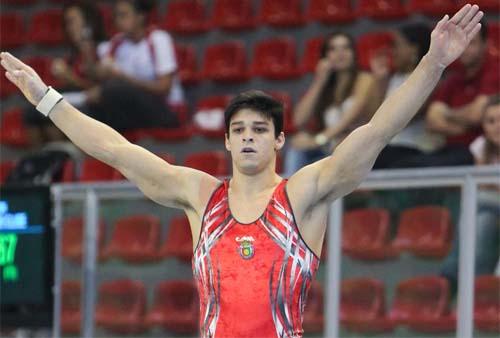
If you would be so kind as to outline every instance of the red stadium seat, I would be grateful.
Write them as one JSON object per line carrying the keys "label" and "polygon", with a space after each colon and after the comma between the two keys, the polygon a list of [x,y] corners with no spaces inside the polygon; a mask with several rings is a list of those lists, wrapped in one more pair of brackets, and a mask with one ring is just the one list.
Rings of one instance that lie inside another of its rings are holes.
{"label": "red stadium seat", "polygon": [[29,145],[29,141],[27,131],[23,121],[22,111],[16,107],[15,109],[4,111],[1,116],[0,133],[0,144],[16,147],[26,147]]}
{"label": "red stadium seat", "polygon": [[113,168],[102,162],[96,159],[92,158],[87,158],[82,162],[81,174],[79,178],[80,182],[112,181],[113,173]]}
{"label": "red stadium seat", "polygon": [[302,1],[298,0],[262,0],[259,15],[259,22],[273,26],[284,27],[298,26],[305,23],[305,18],[303,14],[301,5]]}
{"label": "red stadium seat", "polygon": [[355,14],[351,5],[351,0],[309,0],[308,16],[309,20],[313,20],[322,22],[326,24],[335,24],[351,22],[355,19]]}
{"label": "red stadium seat", "polygon": [[[446,278],[435,276],[427,276],[408,279],[398,284],[389,317],[397,324],[407,326],[415,331],[426,332],[435,332],[437,327],[439,332],[453,330],[454,324],[449,315],[449,286]],[[448,330],[444,330],[448,324]]]}
{"label": "red stadium seat", "polygon": [[297,130],[293,122],[293,109],[292,100],[290,96],[287,92],[283,91],[273,91],[267,92],[275,99],[279,101],[283,104],[284,114],[284,129],[285,133],[293,133]]}
{"label": "red stadium seat", "polygon": [[359,0],[358,2],[357,15],[360,17],[366,17],[374,19],[382,20],[386,20],[401,19],[405,18],[408,14],[401,1],[402,0]]}
{"label": "red stadium seat", "polygon": [[247,71],[247,64],[245,47],[242,41],[233,41],[229,42],[220,43],[208,46],[205,51],[202,74],[205,79],[221,82],[239,82],[249,80],[249,75]]}
{"label": "red stadium seat", "polygon": [[29,57],[23,60],[27,64],[33,68],[47,85],[50,85],[56,88],[60,88],[62,85],[55,77],[52,73],[51,66],[52,68],[52,58],[48,57],[37,56],[33,57]]}
{"label": "red stadium seat", "polygon": [[436,16],[440,17],[446,14],[452,15],[457,9],[456,1],[452,0],[410,0],[407,5],[408,11],[410,13],[422,13],[431,16]]}
{"label": "red stadium seat", "polygon": [[[157,156],[161,158],[170,164],[175,164],[175,159],[174,155],[167,153],[163,154],[157,154]],[[113,170],[112,179],[113,181],[117,181],[126,180],[126,178],[125,176],[121,174],[121,172],[115,169]]]}
{"label": "red stadium seat", "polygon": [[472,4],[477,4],[482,11],[490,12],[497,15],[500,11],[500,2],[497,0],[477,0],[473,1],[461,0],[459,2],[459,7],[469,3]]}
{"label": "red stadium seat", "polygon": [[391,247],[389,239],[390,229],[390,217],[389,212],[385,209],[373,209],[368,208],[353,210],[346,212],[343,217],[342,244],[342,249],[344,253],[354,258],[369,260],[381,260],[396,257],[399,253]]}
{"label": "red stadium seat", "polygon": [[370,60],[378,53],[382,52],[387,53],[391,60],[391,53],[390,52],[392,48],[393,37],[392,33],[388,32],[376,32],[374,33],[367,33],[362,35],[357,39],[357,43],[356,47],[358,58],[358,63],[361,68],[365,70],[370,70]]}
{"label": "red stadium seat", "polygon": [[102,19],[104,26],[104,28],[108,37],[110,37],[114,36],[117,32],[117,31],[114,25],[113,10],[112,6],[107,4],[99,4],[99,9]]}
{"label": "red stadium seat", "polygon": [[103,251],[103,258],[118,258],[131,263],[140,263],[154,261],[158,259],[158,250],[160,238],[160,221],[158,217],[151,215],[134,215],[120,218],[116,221],[111,239]]}
{"label": "red stadium seat", "polygon": [[481,331],[500,332],[500,277],[492,275],[477,276],[475,280],[474,311],[474,317],[475,327]]}
{"label": "red stadium seat", "polygon": [[[4,32],[0,41],[0,47],[3,49],[1,50],[14,48],[22,46],[25,42],[25,28],[23,18],[22,16],[16,13],[2,13],[0,16],[0,31]],[[8,32],[8,34],[5,33]]]}
{"label": "red stadium seat", "polygon": [[252,73],[255,75],[274,80],[285,80],[297,77],[300,73],[296,61],[296,45],[294,39],[287,37],[283,37],[281,38],[272,38],[258,42],[255,46],[253,56]]}
{"label": "red stadium seat", "polygon": [[175,44],[175,49],[176,59],[178,66],[178,73],[181,81],[183,85],[189,85],[197,83],[199,81],[198,68],[196,58],[196,54],[193,45]]}
{"label": "red stadium seat", "polygon": [[194,153],[187,155],[184,161],[184,166],[192,168],[203,171],[211,175],[216,176],[226,176],[229,174],[225,152],[221,151],[206,151],[204,152]]}
{"label": "red stadium seat", "polygon": [[44,11],[35,13],[31,20],[31,24],[29,28],[29,35],[30,41],[44,45],[52,46],[61,44],[64,40],[64,36],[62,28],[62,9],[49,9]]}
{"label": "red stadium seat", "polygon": [[160,326],[166,330],[179,334],[194,334],[198,331],[199,311],[199,303],[197,290],[192,280],[187,281],[181,280],[172,280],[159,283],[155,291],[154,303],[151,309],[146,316],[145,322],[148,327]]}
{"label": "red stadium seat", "polygon": [[0,99],[4,99],[12,95],[20,93],[17,87],[5,77],[4,73],[3,73],[1,74],[0,75]]}
{"label": "red stadium seat", "polygon": [[448,252],[451,245],[452,226],[450,213],[448,209],[438,206],[420,206],[403,211],[399,223],[396,237],[393,242],[393,246],[399,250],[407,250],[418,256],[432,258],[443,258]]}
{"label": "red stadium seat", "polygon": [[224,118],[224,111],[230,100],[230,95],[221,95],[219,96],[211,96],[203,98],[199,100],[193,117],[193,124],[196,133],[208,138],[211,138],[220,140],[225,135]]}
{"label": "red stadium seat", "polygon": [[9,175],[12,169],[14,169],[15,165],[16,165],[15,161],[4,161],[0,163],[0,185],[4,183]]}
{"label": "red stadium seat", "polygon": [[146,292],[145,287],[142,282],[129,280],[117,280],[103,283],[99,286],[98,299],[95,314],[95,321],[98,326],[120,334],[136,334],[145,331],[144,319],[146,303]]}
{"label": "red stadium seat", "polygon": [[81,321],[82,321],[80,308],[81,300],[81,286],[79,281],[63,281],[61,285],[61,315],[60,319],[61,323],[61,332],[66,335],[70,335],[72,334],[76,335],[80,333],[81,325]]}
{"label": "red stadium seat", "polygon": [[194,34],[207,31],[209,27],[206,17],[206,10],[203,2],[194,0],[176,0],[168,2],[165,16],[163,22],[163,27],[167,30],[175,33],[186,34]]}
{"label": "red stadium seat", "polygon": [[394,329],[394,324],[385,314],[385,295],[384,286],[382,282],[375,279],[367,278],[355,278],[342,280],[341,289],[340,312],[340,321],[343,326],[349,330],[364,333],[374,333],[389,332]]}
{"label": "red stadium seat", "polygon": [[321,58],[321,49],[323,44],[324,38],[323,36],[307,40],[305,45],[304,52],[301,63],[301,71],[305,73],[310,72],[315,72],[318,62]]}
{"label": "red stadium seat", "polygon": [[[65,220],[62,229],[62,247],[61,252],[62,256],[74,262],[79,263],[81,262],[83,254],[84,232],[84,220],[80,217],[73,217]],[[104,242],[104,236],[105,226],[104,222],[101,218],[98,225],[97,252],[98,258],[102,254],[102,250]]]}
{"label": "red stadium seat", "polygon": [[306,305],[303,316],[303,328],[305,332],[315,333],[319,333],[324,331],[324,298],[322,285],[318,281],[314,280],[311,285],[308,295]]}
{"label": "red stadium seat", "polygon": [[169,225],[167,236],[165,241],[159,251],[159,255],[164,258],[168,258],[173,257],[185,262],[189,263],[193,255],[193,241],[189,221],[186,216],[180,216],[172,219]]}
{"label": "red stadium seat", "polygon": [[231,0],[216,0],[214,4],[214,8],[212,16],[213,26],[216,27],[227,30],[234,31],[256,28],[256,19],[254,13],[252,2],[251,0],[241,0],[237,1]]}

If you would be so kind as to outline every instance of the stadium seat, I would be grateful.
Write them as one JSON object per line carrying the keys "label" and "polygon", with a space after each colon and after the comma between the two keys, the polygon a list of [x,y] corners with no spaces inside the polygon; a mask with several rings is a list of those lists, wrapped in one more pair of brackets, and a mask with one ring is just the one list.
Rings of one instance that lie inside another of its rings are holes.
{"label": "stadium seat", "polygon": [[6,183],[5,182],[11,171],[11,170],[15,168],[16,162],[14,161],[4,161],[0,163],[0,185],[4,183]]}
{"label": "stadium seat", "polygon": [[382,52],[386,53],[391,61],[392,55],[391,51],[392,49],[393,36],[391,32],[380,31],[382,32],[366,33],[358,37],[356,47],[358,58],[358,63],[361,68],[365,70],[370,70],[370,59],[378,53]]}
{"label": "stadium seat", "polygon": [[17,87],[5,77],[4,73],[3,73],[1,74],[0,75],[0,97],[1,99],[5,99],[10,96],[16,94],[20,93]]}
{"label": "stadium seat", "polygon": [[30,40],[35,43],[49,46],[53,46],[61,44],[64,38],[62,27],[62,9],[49,9],[47,10],[35,13],[31,19],[31,24],[29,27],[29,31],[28,35]]}
{"label": "stadium seat", "polygon": [[401,19],[405,18],[408,14],[401,1],[402,0],[359,0],[358,2],[357,13],[358,17],[366,17],[378,20],[388,20]]}
{"label": "stadium seat", "polygon": [[313,280],[308,295],[306,305],[303,316],[303,328],[305,332],[314,333],[320,333],[324,331],[324,297],[322,285],[316,280]]}
{"label": "stadium seat", "polygon": [[188,140],[192,136],[193,132],[192,126],[188,120],[188,107],[184,102],[177,105],[170,105],[170,110],[177,115],[180,125],[180,126],[172,128],[165,128],[163,127],[132,130],[129,135],[136,139],[140,139],[151,138],[160,142],[180,142]]}
{"label": "stadium seat", "polygon": [[206,151],[204,152],[194,153],[187,155],[184,162],[184,166],[192,168],[203,171],[211,175],[216,176],[227,176],[229,173],[225,152],[221,151]]}
{"label": "stadium seat", "polygon": [[[25,42],[25,29],[24,25],[23,18],[20,14],[14,13],[2,13],[0,16],[0,31],[3,32],[2,37],[0,40],[0,46],[2,50],[14,48],[22,46]],[[8,31],[8,34],[5,33]]]}
{"label": "stadium seat", "polygon": [[224,111],[230,100],[230,95],[217,95],[215,96],[209,96],[199,100],[193,117],[193,124],[195,132],[205,137],[220,140],[225,135],[224,116]]}
{"label": "stadium seat", "polygon": [[422,332],[436,332],[453,331],[454,327],[454,319],[449,310],[449,301],[450,296],[448,283],[445,278],[437,276],[423,276],[409,279],[399,283],[397,287],[389,316],[396,324],[406,326],[415,331]]}
{"label": "stadium seat", "polygon": [[23,61],[34,69],[37,73],[47,85],[50,85],[55,88],[60,88],[64,85],[59,82],[53,74],[51,69],[52,67],[52,58],[48,57],[38,56],[33,57],[29,57],[24,59]]}
{"label": "stadium seat", "polygon": [[249,74],[247,71],[247,64],[245,47],[242,41],[231,41],[208,46],[205,51],[202,74],[203,78],[210,80],[221,82],[241,82],[249,79]]}
{"label": "stadium seat", "polygon": [[29,141],[27,131],[24,123],[21,109],[16,108],[3,112],[1,116],[0,131],[0,144],[15,147],[26,147],[29,145]]}
{"label": "stadium seat", "polygon": [[343,280],[341,286],[340,313],[340,322],[347,330],[363,333],[373,333],[389,332],[394,329],[394,323],[385,315],[385,291],[383,283],[378,280],[370,278],[353,278]]}
{"label": "stadium seat", "polygon": [[[82,217],[72,217],[65,220],[62,227],[62,244],[61,255],[67,259],[76,263],[81,263],[84,250],[83,246],[84,240],[84,221]],[[97,246],[97,257],[100,258],[104,242],[104,236],[105,226],[104,222],[101,218],[98,225]]]}
{"label": "stadium seat", "polygon": [[185,34],[195,34],[207,31],[209,27],[206,17],[206,10],[203,2],[195,0],[174,0],[168,2],[165,16],[163,20],[163,28],[174,33]]}
{"label": "stadium seat", "polygon": [[322,35],[321,37],[317,37],[309,39],[305,42],[305,46],[300,68],[303,73],[315,72],[317,64],[321,57],[321,48],[323,44],[324,38]]}
{"label": "stadium seat", "polygon": [[146,292],[145,287],[142,282],[123,279],[119,280],[105,282],[100,285],[98,293],[98,298],[95,313],[95,319],[96,325],[114,332],[122,334],[136,334],[145,331],[144,319],[146,303]]}
{"label": "stadium seat", "polygon": [[104,26],[105,31],[108,37],[110,37],[114,36],[117,32],[117,31],[114,25],[113,11],[113,7],[112,6],[108,4],[104,4],[100,3],[98,7],[101,15]]}
{"label": "stadium seat", "polygon": [[448,252],[451,245],[452,229],[451,218],[449,210],[443,207],[437,206],[420,206],[404,210],[401,214],[396,237],[393,242],[393,246],[399,250],[406,250],[411,252],[417,256],[431,258],[443,258]]}
{"label": "stadium seat", "polygon": [[256,44],[254,48],[252,68],[252,72],[254,76],[258,76],[273,80],[286,80],[297,77],[300,73],[296,63],[296,43],[291,37],[282,37],[280,38],[273,38],[261,41]]}
{"label": "stadium seat", "polygon": [[253,5],[251,0],[241,0],[237,1],[231,0],[215,0],[212,18],[213,26],[226,30],[233,31],[238,31],[248,29],[252,29],[256,27],[256,19],[254,14]]}
{"label": "stadium seat", "polygon": [[[167,153],[163,153],[165,154],[155,154],[170,164],[175,164],[175,159],[174,155]],[[113,170],[112,179],[114,181],[119,181],[126,180],[125,176],[122,175],[121,172],[115,169]]]}
{"label": "stadium seat", "polygon": [[194,334],[198,332],[199,310],[199,303],[197,290],[192,280],[171,280],[165,281],[158,284],[155,291],[154,303],[151,309],[146,316],[145,322],[148,327],[160,326],[166,330],[178,334]]}
{"label": "stadium seat", "polygon": [[272,96],[283,104],[284,122],[284,129],[285,133],[290,134],[295,132],[296,128],[293,122],[293,109],[292,100],[289,94],[285,91],[281,91],[274,90],[267,93]]}
{"label": "stadium seat", "polygon": [[174,217],[170,222],[165,242],[160,248],[159,255],[164,258],[176,258],[183,262],[189,263],[193,255],[193,241],[189,221],[186,216]]}
{"label": "stadium seat", "polygon": [[336,24],[352,22],[355,18],[355,14],[351,5],[351,0],[310,0],[309,3],[308,12],[307,16],[309,20],[319,21],[325,24]]}
{"label": "stadium seat", "polygon": [[302,1],[298,0],[262,0],[259,15],[259,22],[263,24],[267,24],[272,26],[285,27],[299,26],[305,23],[305,18],[302,11]]}
{"label": "stadium seat", "polygon": [[81,286],[79,281],[63,281],[61,285],[61,314],[60,318],[61,324],[61,332],[65,335],[76,335],[80,333],[82,319],[80,310],[81,306]]}
{"label": "stadium seat", "polygon": [[441,17],[446,14],[452,15],[457,9],[457,6],[455,0],[410,0],[407,5],[408,13],[420,13],[431,16],[436,16]]}
{"label": "stadium seat", "polygon": [[496,21],[498,22],[488,22],[488,30],[487,34],[488,44],[488,51],[490,55],[498,60],[500,60],[500,22]]}
{"label": "stadium seat", "polygon": [[79,178],[79,182],[86,182],[107,181],[111,181],[113,176],[113,168],[102,162],[96,159],[92,158],[85,158],[82,164],[81,170],[81,174]]}
{"label": "stadium seat", "polygon": [[103,254],[103,258],[116,258],[121,259],[130,263],[141,263],[154,261],[158,259],[158,250],[160,238],[160,221],[158,217],[151,215],[133,215],[120,218],[116,221],[110,241],[104,249]]}
{"label": "stadium seat", "polygon": [[175,51],[176,59],[178,66],[178,72],[180,80],[183,85],[188,85],[195,84],[199,81],[198,68],[196,59],[196,55],[193,45],[181,44],[175,43]]}
{"label": "stadium seat", "polygon": [[469,3],[472,4],[477,4],[482,11],[490,12],[497,15],[497,17],[500,10],[500,2],[497,0],[477,0],[473,1],[461,0],[459,2],[459,7]]}
{"label": "stadium seat", "polygon": [[474,311],[474,319],[475,327],[481,331],[500,332],[500,277],[492,275],[477,276],[475,280]]}
{"label": "stadium seat", "polygon": [[391,247],[389,239],[390,231],[390,216],[388,210],[384,209],[367,208],[365,209],[358,209],[347,211],[343,217],[342,242],[342,249],[344,253],[354,258],[366,260],[381,260],[395,257],[399,254],[395,249]]}

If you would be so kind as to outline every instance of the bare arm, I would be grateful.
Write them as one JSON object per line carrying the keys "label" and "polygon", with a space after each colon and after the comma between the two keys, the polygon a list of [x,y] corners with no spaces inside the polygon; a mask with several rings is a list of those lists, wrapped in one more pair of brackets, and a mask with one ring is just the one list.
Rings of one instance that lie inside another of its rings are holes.
{"label": "bare arm", "polygon": [[445,116],[449,121],[461,124],[470,127],[474,127],[480,125],[481,121],[482,113],[488,101],[488,95],[479,95],[471,102],[459,108],[449,109],[445,115]]}
{"label": "bare arm", "polygon": [[464,133],[468,129],[464,125],[453,121],[446,118],[447,112],[449,111],[449,107],[445,103],[440,101],[436,101],[431,104],[426,114],[426,125],[428,129],[443,134],[450,136],[457,135]]}

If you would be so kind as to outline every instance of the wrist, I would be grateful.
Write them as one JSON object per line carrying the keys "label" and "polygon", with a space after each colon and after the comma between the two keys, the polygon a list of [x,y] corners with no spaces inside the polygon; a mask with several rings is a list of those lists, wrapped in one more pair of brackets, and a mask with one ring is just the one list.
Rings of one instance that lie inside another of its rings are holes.
{"label": "wrist", "polygon": [[439,60],[429,53],[428,53],[422,58],[421,62],[425,67],[429,68],[430,71],[435,72],[443,72],[447,65],[444,64]]}
{"label": "wrist", "polygon": [[50,86],[49,86],[42,97],[41,98],[38,102],[36,106],[36,109],[45,116],[47,117],[55,106],[60,102],[61,102],[63,98],[62,95],[55,90]]}

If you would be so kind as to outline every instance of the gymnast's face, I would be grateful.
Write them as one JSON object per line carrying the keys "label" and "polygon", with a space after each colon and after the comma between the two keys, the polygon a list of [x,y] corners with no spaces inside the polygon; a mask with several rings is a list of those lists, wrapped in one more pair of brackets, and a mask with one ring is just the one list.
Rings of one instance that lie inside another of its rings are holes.
{"label": "gymnast's face", "polygon": [[233,164],[237,170],[245,174],[250,175],[258,173],[271,166],[274,171],[276,158],[276,152],[283,147],[285,140],[283,131],[275,138],[274,125],[272,120],[253,110],[245,108],[234,114],[230,121],[229,130],[229,135],[226,133],[225,142],[226,149],[231,152]]}
{"label": "gymnast's face", "polygon": [[500,147],[500,104],[495,104],[497,105],[492,105],[487,108],[484,114],[483,121],[482,125],[485,137],[487,139],[498,147]]}

